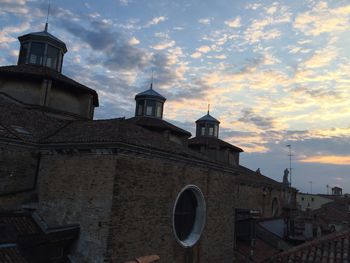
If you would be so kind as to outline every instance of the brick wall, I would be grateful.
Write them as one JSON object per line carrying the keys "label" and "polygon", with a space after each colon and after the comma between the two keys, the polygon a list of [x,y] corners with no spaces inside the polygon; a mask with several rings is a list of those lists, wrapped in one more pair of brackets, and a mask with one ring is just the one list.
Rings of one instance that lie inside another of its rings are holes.
{"label": "brick wall", "polygon": [[[161,262],[169,263],[174,262],[232,262],[233,258],[234,234],[234,196],[232,191],[234,179],[232,174],[215,171],[215,170],[177,161],[141,156],[119,155],[117,163],[117,175],[114,184],[114,191],[111,227],[108,244],[108,262],[120,262],[144,255],[157,254],[161,257]],[[200,188],[205,197],[207,209],[206,225],[202,237],[197,245],[193,248],[186,249],[180,246],[176,241],[173,234],[172,221],[173,208],[176,197],[180,190],[188,184],[195,184]]]}
{"label": "brick wall", "polygon": [[77,154],[75,155],[44,155],[42,158],[42,164],[40,168],[40,176],[38,182],[39,202],[40,206],[37,213],[50,225],[80,224],[80,237],[72,253],[72,256],[76,262],[103,262],[105,252],[108,230],[112,197],[113,183],[116,166],[116,157],[112,155],[91,155]]}

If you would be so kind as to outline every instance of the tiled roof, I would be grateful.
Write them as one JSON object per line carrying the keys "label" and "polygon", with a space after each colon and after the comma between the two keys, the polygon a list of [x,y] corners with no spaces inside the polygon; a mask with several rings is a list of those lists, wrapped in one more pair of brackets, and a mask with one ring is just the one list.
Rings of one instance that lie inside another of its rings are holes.
{"label": "tiled roof", "polygon": [[189,137],[191,136],[191,133],[176,126],[164,120],[152,117],[149,117],[144,116],[140,117],[134,117],[127,120],[127,121],[132,122],[143,127],[148,128],[155,130],[159,130],[163,131],[164,130],[168,130],[176,134]]}
{"label": "tiled roof", "polygon": [[203,136],[199,136],[189,139],[189,145],[201,145],[214,146],[218,146],[221,148],[228,148],[234,151],[239,152],[243,152],[243,150],[242,149],[224,141],[215,137]]}
{"label": "tiled roof", "polygon": [[24,105],[20,103],[17,103],[0,94],[0,138],[10,139],[14,139],[27,142],[36,142],[45,137],[52,134],[68,123],[69,122],[50,117],[41,111],[33,109]]}
{"label": "tiled roof", "polygon": [[269,258],[279,252],[279,250],[275,248],[266,242],[259,238],[255,238],[255,244],[253,250],[250,244],[246,242],[238,241],[237,242],[237,256],[239,260],[240,261],[236,261],[240,263],[257,262],[261,262],[266,259]]}
{"label": "tiled roof", "polygon": [[274,256],[270,259],[263,262],[270,263],[304,263],[302,262],[315,263],[321,262],[324,263],[348,263],[350,260],[350,229],[344,231],[331,234],[295,247],[291,249],[281,253]]}
{"label": "tiled roof", "polygon": [[243,166],[239,166],[238,168],[240,172],[237,178],[238,182],[244,183],[248,183],[260,184],[266,186],[272,186],[285,187],[283,184],[283,183],[276,181],[264,175],[251,170],[248,168]]}
{"label": "tiled roof", "polygon": [[17,246],[13,244],[14,245],[9,245],[1,246],[0,244],[0,262],[3,263],[27,263],[27,262],[23,256],[21,254]]}
{"label": "tiled roof", "polygon": [[17,235],[28,235],[37,234],[41,232],[40,229],[34,221],[29,215],[23,213],[19,214],[11,213],[13,214],[5,215],[0,215],[0,225],[10,225],[14,228]]}
{"label": "tiled roof", "polygon": [[93,102],[95,106],[98,106],[98,96],[96,91],[87,87],[60,73],[54,70],[47,67],[31,65],[23,64],[21,65],[4,66],[0,67],[0,75],[8,75],[21,78],[26,77],[31,79],[36,78],[49,78],[59,83],[58,87],[67,89],[74,92],[85,93],[91,94],[93,97]]}

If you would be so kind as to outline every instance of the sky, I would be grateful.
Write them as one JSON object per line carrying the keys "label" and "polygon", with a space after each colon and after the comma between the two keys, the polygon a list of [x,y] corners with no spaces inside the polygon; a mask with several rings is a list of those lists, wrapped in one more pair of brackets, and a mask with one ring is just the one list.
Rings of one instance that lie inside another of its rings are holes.
{"label": "sky", "polygon": [[[149,88],[152,71],[154,75],[153,88],[167,98],[164,113],[165,119],[195,134],[195,120],[206,114],[209,103],[211,115],[220,120],[220,138],[244,149],[240,163],[254,170],[259,168],[263,174],[282,182],[283,170],[289,166],[288,143],[292,150],[292,185],[303,192],[327,193],[327,185],[343,187],[343,192],[350,192],[350,0],[325,1],[311,0],[298,1],[212,0],[141,0],[59,1],[51,0],[48,31],[66,43],[68,50],[64,59],[62,73],[98,91],[100,106],[96,111],[95,118],[133,117],[136,94]],[[0,65],[16,64],[19,49],[18,36],[31,32],[42,31],[46,20],[48,1],[24,0],[0,0]]]}

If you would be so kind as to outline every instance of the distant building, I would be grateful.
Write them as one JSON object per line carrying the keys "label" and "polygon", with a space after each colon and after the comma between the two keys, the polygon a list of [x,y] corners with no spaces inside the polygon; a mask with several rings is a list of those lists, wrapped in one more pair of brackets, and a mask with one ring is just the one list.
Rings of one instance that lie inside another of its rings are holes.
{"label": "distant building", "polygon": [[342,194],[342,188],[338,187],[333,187],[332,190],[332,195],[334,195],[341,196]]}
{"label": "distant building", "polygon": [[297,193],[297,204],[301,211],[311,210],[315,210],[320,208],[322,205],[333,201],[331,198],[325,195],[312,194],[304,193]]}

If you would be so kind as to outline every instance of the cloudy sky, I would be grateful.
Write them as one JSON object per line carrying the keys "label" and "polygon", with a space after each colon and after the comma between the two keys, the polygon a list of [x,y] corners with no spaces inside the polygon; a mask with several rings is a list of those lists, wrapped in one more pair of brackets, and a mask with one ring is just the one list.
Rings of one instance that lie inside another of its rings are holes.
{"label": "cloudy sky", "polygon": [[[293,153],[293,185],[304,192],[310,192],[311,180],[313,192],[326,193],[326,185],[343,187],[350,194],[350,4],[348,0],[327,1],[307,0],[303,1],[197,0],[148,0],[58,1],[52,0],[49,21],[49,31],[67,44],[68,52],[65,57],[63,73],[98,91],[100,98],[100,105],[95,118],[130,117],[134,114],[134,95],[149,87],[151,76],[154,70],[154,88],[167,98],[164,118],[194,133],[194,121],[206,113],[207,105],[211,104],[211,114],[221,121],[220,138],[245,149],[240,160],[251,169],[260,168],[263,174],[282,181],[283,171],[289,164],[287,144],[291,144]],[[0,65],[16,64],[19,46],[17,36],[30,32],[43,30],[46,17],[47,1],[25,0],[0,0]]]}

